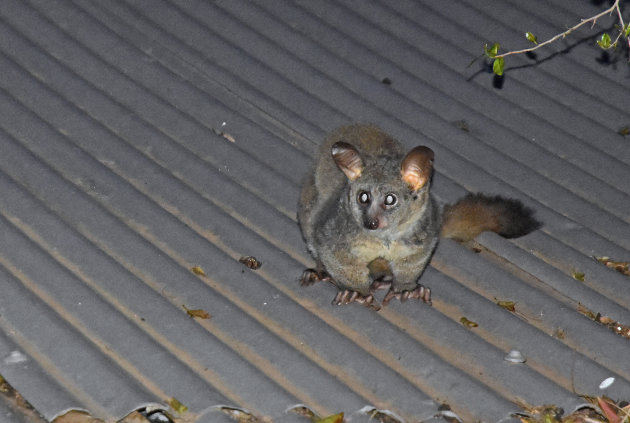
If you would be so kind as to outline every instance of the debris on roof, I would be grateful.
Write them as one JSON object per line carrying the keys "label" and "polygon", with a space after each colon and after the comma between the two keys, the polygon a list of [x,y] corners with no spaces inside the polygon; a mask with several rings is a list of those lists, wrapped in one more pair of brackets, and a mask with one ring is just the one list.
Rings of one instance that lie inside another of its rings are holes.
{"label": "debris on roof", "polygon": [[[487,58],[469,64],[495,41],[505,50],[529,47],[526,30],[542,41],[605,8],[588,1],[397,1],[129,0],[122,1],[2,0],[0,10],[0,373],[47,422],[76,409],[109,423],[140,410],[154,410],[182,422],[232,421],[226,410],[235,410],[264,422],[333,421],[342,414],[347,421],[532,421],[562,408],[565,416],[585,406],[607,419],[630,399],[630,365],[627,329],[630,324],[630,182],[630,88],[626,46],[604,52],[596,43],[617,21],[608,15],[531,55],[506,59],[498,81]],[[417,301],[392,302],[378,312],[358,305],[330,306],[335,288],[324,283],[306,289],[297,282],[305,268],[313,266],[295,219],[301,181],[326,133],[351,121],[377,124],[408,147],[427,145],[436,153],[432,192],[444,204],[473,191],[515,198],[534,210],[543,227],[511,241],[486,232],[469,245],[442,241],[421,281],[431,289],[432,307]],[[299,403],[312,417],[289,413]],[[505,361],[510,351],[518,351],[522,359]]]}

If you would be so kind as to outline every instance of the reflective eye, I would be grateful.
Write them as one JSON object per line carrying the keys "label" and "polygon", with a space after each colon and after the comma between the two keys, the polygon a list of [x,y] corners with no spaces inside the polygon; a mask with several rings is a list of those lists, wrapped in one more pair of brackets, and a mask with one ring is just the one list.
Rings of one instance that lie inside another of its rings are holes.
{"label": "reflective eye", "polygon": [[371,200],[370,195],[368,192],[362,191],[358,193],[357,197],[357,201],[362,204],[369,204]]}
{"label": "reflective eye", "polygon": [[387,194],[385,197],[384,204],[387,206],[392,206],[396,204],[397,203],[397,199],[396,195],[392,194]]}

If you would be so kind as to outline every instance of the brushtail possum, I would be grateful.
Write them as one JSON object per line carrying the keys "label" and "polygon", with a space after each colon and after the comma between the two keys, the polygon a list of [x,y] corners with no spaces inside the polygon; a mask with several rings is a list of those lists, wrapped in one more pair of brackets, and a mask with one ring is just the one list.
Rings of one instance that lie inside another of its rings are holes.
{"label": "brushtail possum", "polygon": [[313,170],[305,178],[299,202],[298,221],[308,249],[316,263],[316,269],[306,269],[300,282],[305,286],[321,280],[332,282],[339,290],[332,304],[359,302],[375,308],[380,308],[374,296],[376,289],[389,289],[383,300],[384,305],[395,297],[403,301],[414,297],[430,304],[430,290],[419,283],[419,279],[428,264],[441,235],[461,242],[469,240],[484,231],[493,231],[505,237],[519,237],[539,227],[539,223],[532,217],[532,211],[516,200],[487,196],[480,194],[469,195],[441,210],[430,193],[434,154],[430,148],[421,145],[406,152],[400,143],[377,127],[358,124],[340,128],[330,134],[323,143]]}

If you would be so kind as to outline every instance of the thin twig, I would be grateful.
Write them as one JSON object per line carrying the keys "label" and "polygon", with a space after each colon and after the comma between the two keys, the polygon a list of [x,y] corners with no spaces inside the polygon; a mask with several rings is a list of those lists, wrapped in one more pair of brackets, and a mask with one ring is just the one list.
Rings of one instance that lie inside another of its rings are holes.
{"label": "thin twig", "polygon": [[620,0],[615,0],[614,4],[609,8],[598,14],[587,19],[582,19],[581,22],[570,28],[565,32],[558,34],[546,41],[539,43],[535,46],[530,48],[519,50],[511,51],[494,56],[495,59],[505,57],[510,55],[526,53],[534,51],[544,46],[552,43],[558,39],[565,37],[575,30],[587,23],[592,22],[593,26],[599,18],[607,14],[611,14],[616,11],[621,24],[621,28],[619,34],[613,43],[608,48],[615,46],[624,33],[625,25],[622,16],[620,6]]}

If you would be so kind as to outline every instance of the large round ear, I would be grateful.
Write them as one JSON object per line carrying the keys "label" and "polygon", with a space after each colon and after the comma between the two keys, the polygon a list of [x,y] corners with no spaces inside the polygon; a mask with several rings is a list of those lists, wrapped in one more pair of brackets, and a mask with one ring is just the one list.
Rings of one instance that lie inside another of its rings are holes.
{"label": "large round ear", "polygon": [[412,149],[404,158],[401,165],[401,176],[404,182],[406,182],[412,191],[416,191],[423,187],[429,180],[431,176],[433,168],[434,153],[431,149],[425,146],[419,146]]}
{"label": "large round ear", "polygon": [[364,168],[364,163],[359,153],[354,146],[345,142],[341,141],[333,144],[331,151],[333,159],[339,168],[347,177],[351,181],[357,180]]}

